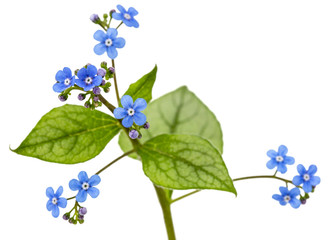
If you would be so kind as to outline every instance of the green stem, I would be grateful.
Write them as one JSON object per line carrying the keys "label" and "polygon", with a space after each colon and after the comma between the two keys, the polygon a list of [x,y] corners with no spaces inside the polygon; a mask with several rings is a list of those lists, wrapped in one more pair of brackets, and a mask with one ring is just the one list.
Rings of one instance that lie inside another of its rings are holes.
{"label": "green stem", "polygon": [[161,206],[164,218],[164,220],[168,237],[168,240],[176,240],[175,234],[172,217],[171,212],[171,207],[170,209],[171,204],[171,200],[166,190],[162,188],[155,185],[154,186],[155,190]]}
{"label": "green stem", "polygon": [[136,150],[132,150],[130,151],[129,151],[120,156],[108,164],[97,172],[94,174],[96,175],[100,174],[102,172],[112,165],[113,164],[121,159],[126,156],[134,152]]}
{"label": "green stem", "polygon": [[115,28],[117,29],[124,23],[122,22]]}
{"label": "green stem", "polygon": [[171,201],[171,203],[173,203],[182,199],[189,196],[199,192],[202,190],[199,189],[197,190],[196,190],[187,194],[186,194]]}
{"label": "green stem", "polygon": [[100,94],[101,95],[98,95],[100,101],[113,113],[113,112],[116,107],[114,106],[110,103]]}
{"label": "green stem", "polygon": [[114,59],[112,59],[112,66],[114,69],[113,77],[114,81],[115,90],[118,104],[119,106],[120,100],[118,88],[116,76],[116,72],[115,67]]}

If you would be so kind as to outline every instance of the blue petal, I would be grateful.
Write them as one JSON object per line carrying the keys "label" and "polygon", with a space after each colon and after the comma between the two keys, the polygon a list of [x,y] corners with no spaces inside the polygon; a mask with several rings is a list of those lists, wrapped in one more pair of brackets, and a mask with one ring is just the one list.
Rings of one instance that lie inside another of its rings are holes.
{"label": "blue petal", "polygon": [[279,201],[283,200],[283,196],[282,196],[278,194],[274,194],[273,196],[272,194],[272,198],[275,200]]}
{"label": "blue petal", "polygon": [[298,174],[299,173],[302,177],[302,175],[306,174],[306,170],[304,166],[301,164],[300,163],[297,167]]}
{"label": "blue petal", "polygon": [[56,82],[53,86],[53,90],[58,93],[61,93],[62,92],[69,87],[70,87],[70,85],[66,86],[65,84],[57,82],[57,84]]}
{"label": "blue petal", "polygon": [[114,109],[113,113],[116,119],[121,119],[127,116],[127,111],[123,108],[119,107],[115,109]]}
{"label": "blue petal", "polygon": [[100,55],[101,55],[107,51],[107,47],[104,43],[100,43],[96,45],[95,44],[94,50],[95,54]]}
{"label": "blue petal", "polygon": [[78,202],[82,202],[86,201],[87,197],[87,191],[82,189],[82,190],[79,191],[76,197],[76,199]]}
{"label": "blue petal", "polygon": [[120,13],[115,12],[112,14],[112,18],[116,19],[117,20],[122,20],[123,19],[123,15]]}
{"label": "blue petal", "polygon": [[66,78],[71,78],[72,77],[72,73],[70,68],[66,67],[64,67],[63,69],[64,75],[65,73]]}
{"label": "blue petal", "polygon": [[109,28],[107,31],[107,36],[112,39],[115,39],[117,37],[118,33],[118,31],[117,30],[113,28]]}
{"label": "blue petal", "polygon": [[130,23],[133,27],[138,28],[139,26],[139,25],[138,21],[133,18],[134,19],[130,19]]}
{"label": "blue petal", "polygon": [[274,150],[270,150],[267,152],[267,156],[271,158],[276,158],[274,157],[278,156],[278,153]]}
{"label": "blue petal", "polygon": [[95,187],[90,187],[87,191],[88,194],[93,198],[99,197],[98,196],[100,192],[98,191],[100,190]]}
{"label": "blue petal", "polygon": [[62,197],[63,198],[59,198],[57,204],[59,207],[65,208],[67,205],[67,199]]}
{"label": "blue petal", "polygon": [[132,7],[131,6],[128,10],[128,13],[133,17],[137,15],[138,15],[138,11]]}
{"label": "blue petal", "polygon": [[72,179],[69,183],[69,188],[74,191],[82,189],[82,186],[80,182],[76,179]]}
{"label": "blue petal", "polygon": [[48,187],[46,190],[46,196],[50,199],[52,199],[53,198],[55,194],[54,195],[54,191],[52,187]]}
{"label": "blue petal", "polygon": [[60,70],[56,73],[55,78],[58,82],[63,82],[66,78],[66,76],[64,72]]}
{"label": "blue petal", "polygon": [[88,178],[89,180],[87,173],[85,171],[81,171],[78,175],[78,180],[79,178],[80,183],[87,182],[88,182]]}
{"label": "blue petal", "polygon": [[91,177],[88,182],[90,186],[94,186],[98,185],[101,181],[101,179],[98,175],[95,175],[91,176]]}
{"label": "blue petal", "polygon": [[102,77],[99,75],[98,75],[95,77],[94,78],[92,82],[93,85],[95,86],[99,86],[102,82]]}
{"label": "blue petal", "polygon": [[281,156],[285,156],[288,152],[288,150],[286,146],[282,145],[280,146],[279,146],[278,150],[278,154]]}
{"label": "blue petal", "polygon": [[142,98],[137,98],[139,99],[136,99],[133,105],[133,109],[137,112],[139,111],[143,111],[145,108],[146,110],[147,104],[146,100]]}
{"label": "blue petal", "polygon": [[299,188],[295,188],[297,187],[294,188],[289,191],[289,195],[291,198],[295,198],[296,196],[300,195],[300,191]]}
{"label": "blue petal", "polygon": [[305,192],[308,193],[312,191],[312,184],[308,181],[307,181],[303,183],[303,187],[302,187]]}
{"label": "blue petal", "polygon": [[57,205],[53,205],[52,210],[52,216],[56,218],[59,216],[59,209]]}
{"label": "blue petal", "polygon": [[86,80],[84,79],[88,76],[87,69],[85,68],[80,69],[77,73],[77,77],[81,80]]}
{"label": "blue petal", "polygon": [[124,19],[123,18],[123,22],[126,26],[131,27],[133,26],[133,22],[132,22],[130,18],[130,20]]}
{"label": "blue petal", "polygon": [[89,77],[94,78],[97,73],[97,68],[93,65],[89,65],[88,67],[87,65],[87,69],[88,75]]}
{"label": "blue petal", "polygon": [[61,185],[57,190],[55,194],[55,196],[57,199],[62,195],[63,191],[63,187]]}
{"label": "blue petal", "polygon": [[268,161],[266,165],[268,169],[273,169],[276,165],[277,167],[277,161],[274,159],[272,159]]}
{"label": "blue petal", "polygon": [[126,116],[122,121],[122,125],[126,128],[128,128],[132,126],[133,124],[133,117],[131,116]]}
{"label": "blue petal", "polygon": [[84,88],[83,86],[84,91],[90,91],[93,87],[94,89],[95,85],[91,83],[91,84],[87,85],[85,84]]}
{"label": "blue petal", "polygon": [[47,210],[50,211],[51,211],[54,204],[53,204],[51,200],[48,200],[46,206]]}
{"label": "blue petal", "polygon": [[122,105],[126,110],[130,108],[133,108],[133,101],[132,97],[128,95],[124,95],[121,99],[121,101],[120,99]]}
{"label": "blue petal", "polygon": [[144,114],[140,112],[135,112],[134,116],[133,114],[133,119],[136,125],[137,124],[139,126],[141,126],[146,123],[146,118],[145,114]]}
{"label": "blue petal", "polygon": [[295,176],[292,181],[294,185],[298,186],[302,184],[303,182],[303,180],[301,176]]}
{"label": "blue petal", "polygon": [[277,172],[278,171],[283,174],[284,173],[288,172],[287,171],[287,168],[285,164],[283,163],[279,163],[277,168]]}
{"label": "blue petal", "polygon": [[282,196],[285,196],[289,194],[289,192],[288,188],[284,187],[279,187],[280,193],[281,191]]}
{"label": "blue petal", "polygon": [[308,174],[311,175],[315,174],[317,171],[317,166],[315,165],[311,165],[307,171]]}
{"label": "blue petal", "polygon": [[319,183],[320,185],[320,177],[316,176],[311,176],[310,181],[310,183],[314,186],[318,185]]}
{"label": "blue petal", "polygon": [[294,164],[295,163],[295,159],[294,158],[289,156],[285,156],[284,159],[284,163],[290,165]]}
{"label": "blue petal", "polygon": [[299,207],[300,207],[301,203],[297,198],[292,198],[289,202],[292,207],[296,209]]}
{"label": "blue petal", "polygon": [[84,89],[85,86],[86,88],[86,83],[83,81],[85,80],[77,79],[76,78],[75,82],[78,86]]}
{"label": "blue petal", "polygon": [[107,38],[107,36],[105,32],[101,30],[97,30],[94,34],[93,36],[95,40],[99,41],[100,42],[104,42]]}
{"label": "blue petal", "polygon": [[111,47],[107,47],[107,54],[109,58],[114,59],[118,56],[118,53],[115,47],[113,46],[109,46]]}
{"label": "blue petal", "polygon": [[287,205],[287,202],[284,200],[280,200],[279,203],[283,206]]}
{"label": "blue petal", "polygon": [[117,48],[123,48],[125,45],[125,39],[120,37],[118,38],[116,38],[113,42],[113,46]]}
{"label": "blue petal", "polygon": [[117,5],[117,9],[123,14],[126,13],[126,9],[122,6],[121,5]]}

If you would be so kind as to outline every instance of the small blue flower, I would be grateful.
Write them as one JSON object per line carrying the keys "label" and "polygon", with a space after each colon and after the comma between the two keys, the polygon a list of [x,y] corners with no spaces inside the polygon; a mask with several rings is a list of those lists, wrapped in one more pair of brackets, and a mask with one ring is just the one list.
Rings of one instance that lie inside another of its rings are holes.
{"label": "small blue flower", "polygon": [[55,79],[58,82],[53,85],[53,90],[56,92],[62,92],[66,89],[74,85],[75,83],[75,76],[72,76],[72,72],[71,71],[68,67],[64,67],[63,70],[64,71],[60,70],[56,73]]}
{"label": "small blue flower", "polygon": [[67,205],[67,199],[59,196],[63,195],[62,194],[63,192],[63,188],[61,185],[57,190],[55,194],[54,191],[52,187],[48,187],[46,190],[46,194],[49,199],[47,202],[46,207],[48,211],[52,211],[52,216],[56,218],[59,216],[59,207],[65,208]]}
{"label": "small blue flower", "polygon": [[146,117],[143,113],[139,112],[142,111],[147,107],[147,103],[145,99],[139,98],[137,98],[133,105],[133,101],[132,97],[128,95],[124,95],[121,99],[121,103],[123,107],[123,108],[119,107],[115,109],[113,113],[116,118],[119,119],[123,119],[122,121],[122,125],[126,128],[128,128],[132,126],[134,121],[137,125],[141,126],[146,123]]}
{"label": "small blue flower", "polygon": [[117,5],[117,9],[121,12],[120,13],[114,12],[112,15],[113,18],[117,20],[122,20],[123,23],[125,23],[125,25],[129,27],[133,27],[137,28],[139,27],[139,23],[133,18],[138,14],[137,10],[136,10],[132,7],[129,8],[127,12],[123,6],[119,5]]}
{"label": "small blue flower", "polygon": [[105,32],[101,30],[97,30],[94,34],[94,39],[100,42],[99,44],[95,45],[94,50],[94,51],[97,55],[101,55],[107,52],[108,57],[112,59],[115,59],[118,55],[116,48],[123,48],[125,45],[125,39],[120,37],[117,37],[118,33],[118,31],[117,30],[113,28],[109,28],[105,34]]}
{"label": "small blue flower", "polygon": [[78,202],[82,202],[86,201],[87,197],[88,193],[92,198],[96,198],[99,194],[100,193],[98,189],[95,186],[99,184],[101,180],[99,176],[98,175],[94,175],[90,178],[88,178],[88,176],[86,172],[85,171],[81,171],[78,175],[79,182],[77,179],[73,179],[69,182],[69,186],[71,190],[75,191],[79,191],[77,195],[76,194],[76,199]]}
{"label": "small blue flower", "polygon": [[84,91],[88,91],[95,87],[100,85],[102,81],[102,77],[99,75],[97,75],[97,69],[96,67],[92,65],[88,65],[87,68],[83,68],[78,71],[77,75],[79,79],[76,79],[76,84],[80,87],[84,89]]}
{"label": "small blue flower", "polygon": [[299,196],[297,195],[300,195],[300,191],[298,188],[294,188],[289,191],[288,188],[284,187],[281,187],[279,188],[281,195],[277,194],[275,194],[271,197],[274,199],[278,201],[279,201],[280,204],[284,206],[285,205],[288,203],[294,208],[298,208],[301,204],[301,201],[295,197]]}
{"label": "small blue flower", "polygon": [[318,185],[320,182],[320,177],[313,175],[317,172],[317,168],[316,165],[311,165],[307,171],[304,166],[300,164],[297,166],[297,170],[300,175],[294,177],[292,183],[297,186],[303,184],[303,190],[307,193],[311,192],[314,186]]}
{"label": "small blue flower", "polygon": [[280,173],[285,173],[287,170],[286,164],[290,165],[294,164],[295,160],[293,157],[287,156],[286,155],[288,151],[287,147],[283,145],[282,145],[278,147],[278,152],[277,152],[274,150],[270,150],[267,152],[267,156],[271,158],[267,163],[267,168],[272,169],[277,166],[277,171],[282,172]]}

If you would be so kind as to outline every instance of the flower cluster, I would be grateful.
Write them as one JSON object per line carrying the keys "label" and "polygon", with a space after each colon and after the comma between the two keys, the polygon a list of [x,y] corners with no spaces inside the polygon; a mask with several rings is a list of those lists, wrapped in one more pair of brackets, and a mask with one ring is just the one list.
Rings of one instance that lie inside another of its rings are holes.
{"label": "flower cluster", "polygon": [[[95,186],[99,184],[101,180],[98,175],[94,175],[89,178],[85,171],[81,171],[78,175],[78,179],[72,179],[69,183],[70,189],[74,191],[78,191],[75,197],[76,199],[75,206],[68,212],[63,215],[63,219],[69,221],[69,223],[76,224],[77,222],[82,223],[84,222],[84,216],[87,212],[86,208],[81,206],[79,203],[85,202],[88,194],[93,198],[97,198],[100,192]],[[53,188],[47,187],[46,194],[49,199],[46,206],[48,211],[52,211],[52,216],[56,218],[59,216],[59,207],[65,208],[67,205],[67,200],[72,199],[72,198],[67,199],[59,196],[61,196],[63,192],[63,188],[61,185],[56,192],[55,194]],[[73,215],[70,214],[74,211]]]}
{"label": "flower cluster", "polygon": [[[282,206],[289,204],[294,208],[298,208],[301,204],[305,204],[307,199],[309,198],[309,194],[320,182],[320,178],[313,175],[317,172],[317,168],[315,165],[311,165],[307,171],[303,165],[299,164],[297,168],[299,175],[294,177],[292,181],[286,179],[286,187],[280,187],[279,189],[281,194],[275,194],[271,197],[278,201]],[[271,158],[266,164],[267,168],[272,169],[277,167],[274,177],[278,171],[283,174],[287,172],[287,166],[285,165],[290,165],[294,164],[295,160],[293,157],[287,156],[288,150],[286,146],[282,145],[278,147],[278,151],[270,150],[267,152],[267,156]],[[290,190],[288,188],[288,183],[292,183],[295,187]],[[300,189],[305,193],[302,196]],[[300,198],[298,199],[298,195]]]}

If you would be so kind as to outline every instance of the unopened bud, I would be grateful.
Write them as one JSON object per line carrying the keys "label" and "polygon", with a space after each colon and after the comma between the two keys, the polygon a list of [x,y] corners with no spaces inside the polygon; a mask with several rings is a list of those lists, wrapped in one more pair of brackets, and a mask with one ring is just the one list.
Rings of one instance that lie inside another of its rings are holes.
{"label": "unopened bud", "polygon": [[131,139],[137,139],[139,135],[139,132],[137,130],[133,129],[131,131],[130,129],[129,136]]}
{"label": "unopened bud", "polygon": [[100,20],[98,15],[97,14],[93,14],[90,16],[90,20],[94,23],[98,23]]}

